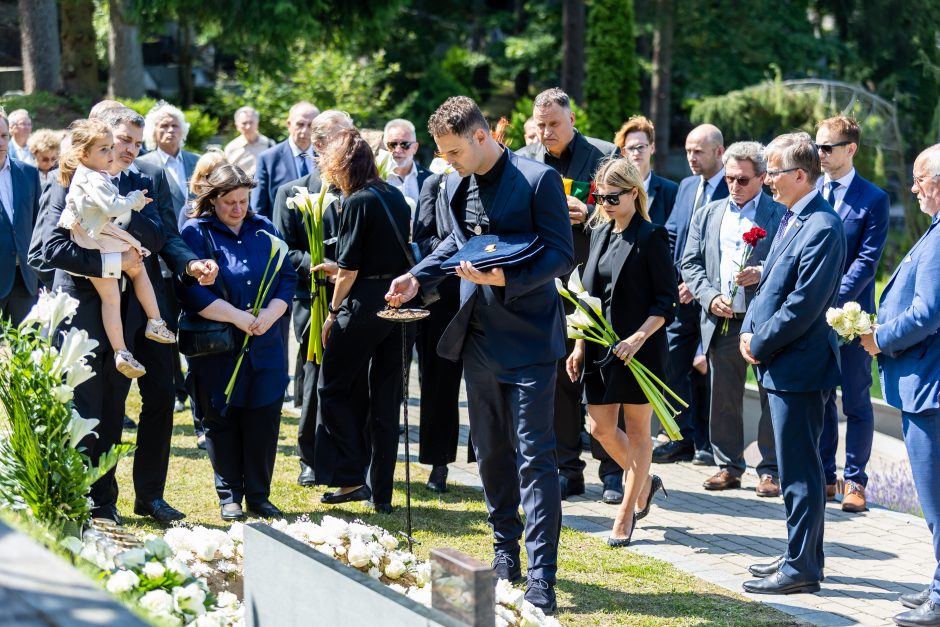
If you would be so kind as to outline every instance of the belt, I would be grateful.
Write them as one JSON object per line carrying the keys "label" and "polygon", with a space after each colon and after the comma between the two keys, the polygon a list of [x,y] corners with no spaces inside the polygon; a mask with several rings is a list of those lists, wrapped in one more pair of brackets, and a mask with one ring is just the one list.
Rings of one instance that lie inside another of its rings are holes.
{"label": "belt", "polygon": [[746,317],[746,313],[742,312],[743,313],[734,312],[732,318],[735,320],[742,320]]}
{"label": "belt", "polygon": [[360,277],[357,277],[366,280],[388,280],[392,279],[397,278],[398,274],[391,273],[393,274],[372,275]]}

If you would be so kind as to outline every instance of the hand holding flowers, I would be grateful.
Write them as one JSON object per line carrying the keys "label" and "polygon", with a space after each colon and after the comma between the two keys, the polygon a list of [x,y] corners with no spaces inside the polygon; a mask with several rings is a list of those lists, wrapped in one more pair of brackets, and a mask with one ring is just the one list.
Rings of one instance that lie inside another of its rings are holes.
{"label": "hand holding flowers", "polygon": [[[763,228],[755,225],[747,232],[743,234],[742,239],[745,243],[745,248],[738,266],[738,273],[732,286],[730,292],[728,307],[731,308],[738,290],[740,286],[747,286],[755,284],[760,280],[760,272],[755,268],[746,268],[747,263],[754,250],[760,241],[766,237],[767,233]],[[721,334],[725,335],[729,332],[730,317],[725,317],[721,329]]]}
{"label": "hand holding flowers", "polygon": [[849,343],[858,337],[871,334],[875,324],[876,316],[863,311],[858,303],[849,301],[841,308],[831,308],[827,310],[826,321],[838,334],[842,343]]}

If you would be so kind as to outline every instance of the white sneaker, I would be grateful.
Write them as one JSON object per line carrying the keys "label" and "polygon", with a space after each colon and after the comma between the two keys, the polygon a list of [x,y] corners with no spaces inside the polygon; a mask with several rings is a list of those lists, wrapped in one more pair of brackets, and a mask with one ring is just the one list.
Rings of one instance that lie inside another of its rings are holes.
{"label": "white sneaker", "polygon": [[145,337],[159,343],[168,344],[176,343],[176,337],[174,333],[169,330],[166,324],[162,319],[160,320],[149,319],[145,331]]}
{"label": "white sneaker", "polygon": [[137,378],[147,373],[146,370],[133,356],[128,350],[120,350],[115,353],[115,364],[117,371],[129,378]]}

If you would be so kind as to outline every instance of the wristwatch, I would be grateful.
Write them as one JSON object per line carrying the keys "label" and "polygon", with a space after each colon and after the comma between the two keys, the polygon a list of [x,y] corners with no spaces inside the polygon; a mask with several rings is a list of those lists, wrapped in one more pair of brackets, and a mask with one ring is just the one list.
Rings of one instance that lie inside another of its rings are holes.
{"label": "wristwatch", "polygon": [[338,315],[339,309],[334,309],[331,303],[329,304],[328,305],[328,313],[335,316]]}

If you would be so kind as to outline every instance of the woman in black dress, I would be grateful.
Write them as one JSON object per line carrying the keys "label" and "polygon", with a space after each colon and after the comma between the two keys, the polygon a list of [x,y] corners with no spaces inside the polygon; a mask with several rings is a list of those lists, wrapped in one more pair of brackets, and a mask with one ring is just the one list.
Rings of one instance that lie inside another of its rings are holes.
{"label": "woman in black dress", "polygon": [[[609,353],[601,345],[578,340],[567,362],[568,375],[574,381],[581,374],[591,433],[618,464],[625,469],[624,496],[608,542],[612,546],[628,546],[637,517],[646,516],[653,493],[663,485],[657,476],[649,477],[652,449],[650,427],[652,408],[627,364],[634,357],[661,379],[665,378],[668,354],[665,326],[673,319],[678,300],[677,287],[665,228],[649,223],[646,205],[647,199],[638,169],[626,160],[618,159],[603,163],[595,178],[597,188],[594,194],[597,209],[591,219],[592,230],[589,256],[583,272],[583,288],[602,300],[605,317],[622,340],[611,350],[615,358],[600,366]],[[625,432],[618,428],[618,412],[623,409]]]}
{"label": "woman in black dress", "polygon": [[371,148],[355,128],[338,131],[319,161],[322,177],[339,187],[343,197],[339,218],[335,262],[315,267],[336,278],[328,315],[322,330],[324,352],[318,384],[319,416],[315,441],[314,471],[316,483],[339,488],[322,496],[322,503],[333,504],[372,499],[376,512],[391,513],[393,478],[399,439],[399,413],[402,395],[402,339],[398,325],[375,315],[386,306],[385,295],[390,280],[408,271],[411,265],[393,228],[407,241],[411,212],[402,194],[379,178]]}

